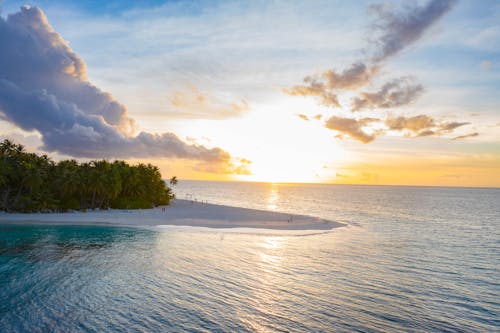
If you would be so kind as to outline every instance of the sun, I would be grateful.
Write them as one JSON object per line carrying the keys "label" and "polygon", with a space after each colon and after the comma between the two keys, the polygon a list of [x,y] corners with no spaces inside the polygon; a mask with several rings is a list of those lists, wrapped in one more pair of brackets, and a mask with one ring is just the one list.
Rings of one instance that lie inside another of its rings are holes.
{"label": "sun", "polygon": [[328,172],[323,166],[324,162],[320,156],[312,153],[307,156],[298,155],[293,151],[280,150],[274,153],[270,151],[267,157],[260,156],[250,167],[251,171],[250,175],[239,176],[237,180],[277,183],[313,183],[326,181],[329,177]]}

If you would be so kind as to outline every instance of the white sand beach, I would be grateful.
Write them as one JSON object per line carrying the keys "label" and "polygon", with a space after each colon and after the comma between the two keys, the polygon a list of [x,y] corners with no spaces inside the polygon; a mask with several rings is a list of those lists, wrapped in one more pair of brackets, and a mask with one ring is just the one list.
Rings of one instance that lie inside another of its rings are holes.
{"label": "white sand beach", "polygon": [[156,226],[163,225],[186,226],[217,228],[252,228],[294,230],[326,230],[344,226],[344,224],[309,216],[282,213],[203,203],[184,200],[175,200],[168,206],[158,207],[153,209],[131,210],[112,210],[62,213],[0,213],[0,224],[22,223],[41,224],[95,224],[139,226]]}

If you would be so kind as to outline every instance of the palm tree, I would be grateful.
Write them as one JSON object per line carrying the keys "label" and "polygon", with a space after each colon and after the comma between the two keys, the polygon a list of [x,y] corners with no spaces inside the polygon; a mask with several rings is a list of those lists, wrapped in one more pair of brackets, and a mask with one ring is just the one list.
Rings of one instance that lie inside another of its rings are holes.
{"label": "palm tree", "polygon": [[[0,145],[0,210],[21,210],[26,211],[77,208],[83,209],[92,208],[103,208],[128,206],[145,208],[150,206],[168,204],[170,199],[174,197],[171,188],[167,186],[161,177],[158,167],[150,164],[140,164],[132,166],[123,161],[115,161],[111,163],[105,160],[99,160],[79,164],[76,160],[68,160],[55,163],[45,155],[40,156],[32,153],[27,153],[22,145],[17,144],[9,140],[4,140]],[[170,180],[170,185],[177,185],[177,178],[173,176]]]}
{"label": "palm tree", "polygon": [[12,154],[16,149],[17,145],[12,141],[8,139],[6,139],[1,143],[0,144],[0,154],[3,156],[7,156],[12,155]]}

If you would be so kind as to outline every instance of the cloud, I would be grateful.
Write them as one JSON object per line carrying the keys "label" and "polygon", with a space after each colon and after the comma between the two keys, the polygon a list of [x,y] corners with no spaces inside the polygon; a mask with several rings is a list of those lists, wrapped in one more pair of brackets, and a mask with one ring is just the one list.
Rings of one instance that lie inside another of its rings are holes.
{"label": "cloud", "polygon": [[106,122],[102,116],[90,115],[84,112],[73,103],[59,100],[55,95],[50,94],[45,90],[25,91],[11,82],[0,78],[0,103],[1,117],[17,125],[24,130],[29,131],[36,130],[41,133],[45,151],[57,151],[68,155],[82,157],[116,157],[121,158],[172,157],[203,160],[210,162],[218,162],[229,161],[230,157],[228,153],[218,148],[208,149],[202,146],[188,145],[179,139],[173,133],[155,134],[141,132],[135,136],[126,136],[115,127]]}
{"label": "cloud", "polygon": [[7,139],[11,140],[17,143],[21,144],[27,148],[27,150],[34,150],[38,149],[41,145],[42,144],[39,136],[35,134],[23,134],[15,132],[12,132],[3,134],[5,133],[0,134],[0,141]]}
{"label": "cloud", "polygon": [[250,167],[251,161],[243,158],[244,159],[236,159],[236,164],[232,162],[224,163],[197,163],[193,166],[193,170],[201,172],[220,174],[224,174],[228,173],[242,175],[251,175]]}
{"label": "cloud", "polygon": [[431,117],[427,115],[417,115],[419,116],[410,117],[398,116],[400,117],[390,118],[386,119],[385,124],[391,130],[396,130],[400,131],[406,129],[416,132],[426,129],[435,127],[435,120]]}
{"label": "cloud", "polygon": [[330,89],[345,90],[350,90],[358,88],[366,85],[370,83],[373,76],[379,72],[379,67],[375,66],[371,67],[362,62],[355,62],[351,66],[340,73],[338,73],[334,70],[328,70],[323,73],[322,76],[326,83],[326,87]]}
{"label": "cloud", "polygon": [[247,159],[241,158],[242,159],[238,159],[238,166],[232,168],[230,171],[233,173],[241,175],[250,175],[251,173],[251,171],[249,169],[250,164],[252,163],[251,161]]}
{"label": "cloud", "polygon": [[370,9],[376,15],[377,19],[374,25],[374,32],[378,35],[376,39],[372,40],[375,46],[375,54],[373,58],[375,62],[380,62],[396,54],[411,44],[419,40],[429,28],[433,25],[445,14],[450,10],[456,2],[456,0],[432,0],[423,6],[417,5],[409,5],[404,8],[404,11],[395,12],[391,6],[386,4],[371,5]]}
{"label": "cloud", "polygon": [[424,137],[436,135],[439,134],[436,131],[432,130],[424,130],[422,131],[417,133],[416,136],[417,137]]}
{"label": "cloud", "polygon": [[72,103],[87,114],[101,116],[109,124],[126,133],[134,132],[136,123],[127,115],[126,108],[114,100],[110,94],[101,91],[87,81],[86,67],[83,61],[51,27],[40,8],[24,6],[19,13],[9,15],[7,19],[0,18],[0,33],[2,44],[2,51],[0,55],[0,78],[11,82],[26,91],[45,90],[49,93],[56,94],[58,98]]}
{"label": "cloud", "polygon": [[356,119],[333,116],[325,121],[325,127],[329,129],[337,131],[363,143],[368,143],[372,141],[376,138],[376,134],[367,134],[362,128],[371,123],[379,121],[379,119],[373,118],[366,118]]}
{"label": "cloud", "polygon": [[340,107],[340,104],[338,100],[337,94],[331,91],[326,87],[324,82],[319,81],[311,77],[307,77],[303,80],[306,85],[297,85],[289,89],[284,89],[284,92],[290,95],[295,96],[314,96],[319,97],[320,103],[326,106],[333,107]]}
{"label": "cloud", "polygon": [[[465,44],[479,52],[492,53],[496,53],[500,44],[500,28],[497,24],[493,23],[493,24],[482,27],[480,29],[476,30],[474,34],[469,37],[464,39]],[[492,11],[491,14],[494,15],[495,11]]]}
{"label": "cloud", "polygon": [[244,99],[235,102],[222,99],[212,94],[200,91],[195,87],[190,87],[183,91],[175,91],[170,98],[169,110],[165,115],[177,118],[208,119],[223,119],[237,117],[249,110],[248,102]]}
{"label": "cloud", "polygon": [[309,121],[309,117],[307,115],[303,114],[298,114],[297,116],[303,120],[308,121]]}
{"label": "cloud", "polygon": [[352,99],[352,106],[351,111],[355,112],[365,109],[388,108],[392,108],[409,104],[418,98],[424,90],[422,85],[418,84],[414,84],[412,79],[408,77],[395,79],[383,85],[380,90],[374,93],[362,92],[359,96]]}
{"label": "cloud", "polygon": [[317,120],[321,120],[322,119],[322,115],[320,114],[318,114],[314,116],[313,119]]}
{"label": "cloud", "polygon": [[379,180],[379,175],[378,173],[370,172],[362,172],[361,175],[361,179],[366,182],[372,181],[376,181],[375,182]]}
{"label": "cloud", "polygon": [[303,85],[297,85],[289,89],[284,90],[285,93],[296,96],[314,96],[319,97],[321,104],[332,107],[340,107],[337,94],[337,90],[352,90],[366,85],[371,82],[371,78],[380,71],[378,66],[370,67],[362,62],[356,62],[346,69],[339,73],[333,69],[325,71],[320,75],[308,76],[303,79]]}
{"label": "cloud", "polygon": [[[370,39],[372,46],[371,55],[368,56],[369,60],[358,60],[342,71],[328,70],[319,75],[308,76],[304,78],[302,85],[297,85],[288,90],[283,90],[288,94],[298,96],[318,96],[322,105],[338,108],[341,107],[338,94],[343,90],[356,91],[362,87],[371,84],[373,78],[377,76],[384,61],[420,39],[428,29],[453,7],[455,0],[431,0],[425,5],[408,5],[398,12],[392,5],[384,4],[373,5],[369,7],[377,18],[369,34],[376,36]],[[393,108],[409,104],[421,95],[424,89],[421,85],[412,83],[407,77],[393,80],[384,84],[378,91],[373,93],[363,92],[357,97],[352,99],[353,112],[360,111],[364,109],[383,108]]]}
{"label": "cloud", "polygon": [[479,134],[478,132],[475,132],[471,133],[463,135],[457,136],[451,139],[454,140],[458,140],[472,137],[476,137],[480,135]]}
{"label": "cloud", "polygon": [[483,70],[490,70],[492,67],[492,61],[488,60],[482,60],[480,64],[480,68]]}
{"label": "cloud", "polygon": [[459,127],[470,124],[469,122],[450,122],[448,123],[442,123],[440,126],[440,130],[444,132],[450,132]]}
{"label": "cloud", "polygon": [[413,133],[414,136],[419,137],[432,136],[434,135],[439,136],[448,133],[450,133],[457,128],[469,124],[468,122],[438,122],[432,116],[422,114],[417,116],[409,117],[400,116],[396,117],[389,117],[384,121],[389,130],[400,131],[405,131]]}
{"label": "cloud", "polygon": [[228,172],[237,171],[238,166],[232,165],[230,154],[219,148],[207,148],[201,145],[188,145],[172,133],[155,134],[144,132],[136,134],[137,130],[134,120],[128,116],[126,108],[110,95],[91,84],[87,79],[85,63],[51,27],[40,8],[24,6],[20,12],[10,15],[5,19],[0,17],[0,41],[1,45],[0,60],[0,118],[8,121],[27,131],[37,130],[42,135],[43,149],[77,157],[102,158],[114,157],[119,158],[180,158],[197,160],[201,163],[211,163]]}

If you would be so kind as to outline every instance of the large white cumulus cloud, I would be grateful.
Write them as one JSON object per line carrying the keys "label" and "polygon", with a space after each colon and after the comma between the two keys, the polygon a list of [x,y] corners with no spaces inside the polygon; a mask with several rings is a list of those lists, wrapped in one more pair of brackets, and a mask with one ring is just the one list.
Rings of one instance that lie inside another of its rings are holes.
{"label": "large white cumulus cloud", "polygon": [[49,24],[45,15],[39,8],[24,6],[19,12],[0,19],[0,117],[28,131],[35,130],[41,134],[45,150],[58,152],[77,157],[97,158],[102,157],[135,158],[166,157],[191,159],[214,164],[218,172],[232,172],[239,169],[231,163],[231,155],[220,148],[209,149],[200,145],[190,145],[182,141],[173,133],[154,134],[143,132],[137,133],[135,122],[127,113],[126,108],[107,93],[94,86],[87,80],[85,63]]}

